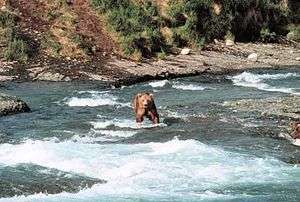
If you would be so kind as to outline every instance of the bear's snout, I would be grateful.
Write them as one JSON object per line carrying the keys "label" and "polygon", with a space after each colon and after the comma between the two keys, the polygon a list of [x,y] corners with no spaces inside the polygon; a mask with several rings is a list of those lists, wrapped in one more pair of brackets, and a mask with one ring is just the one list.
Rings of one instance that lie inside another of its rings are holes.
{"label": "bear's snout", "polygon": [[151,106],[151,100],[143,100],[143,103],[142,101],[144,108],[150,107],[148,106]]}

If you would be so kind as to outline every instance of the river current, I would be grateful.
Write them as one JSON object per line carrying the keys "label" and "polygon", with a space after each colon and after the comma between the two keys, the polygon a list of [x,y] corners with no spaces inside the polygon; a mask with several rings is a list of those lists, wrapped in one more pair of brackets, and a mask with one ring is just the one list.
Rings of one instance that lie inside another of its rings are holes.
{"label": "river current", "polygon": [[[231,76],[195,77],[148,82],[115,89],[108,86],[104,83],[88,82],[50,83],[45,82],[5,83],[0,87],[0,91],[20,97],[30,105],[32,112],[0,118],[0,201],[140,201],[300,201],[300,166],[294,162],[300,161],[300,148],[292,145],[287,140],[273,137],[279,131],[277,118],[262,120],[256,112],[240,112],[224,106],[225,102],[250,98],[252,99],[279,98],[290,96],[300,96],[300,68],[292,68],[281,70],[262,70],[248,71]],[[132,96],[141,91],[152,92],[162,121],[159,125],[153,125],[147,120],[141,128],[137,128],[131,106]]]}

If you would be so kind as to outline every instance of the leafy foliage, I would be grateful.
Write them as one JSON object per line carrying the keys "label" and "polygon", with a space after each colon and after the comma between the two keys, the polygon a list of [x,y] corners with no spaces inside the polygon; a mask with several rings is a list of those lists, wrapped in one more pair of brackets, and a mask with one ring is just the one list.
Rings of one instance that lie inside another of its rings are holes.
{"label": "leafy foliage", "polygon": [[141,3],[134,3],[128,0],[93,0],[93,5],[97,8],[102,12],[106,14],[109,24],[112,30],[116,32],[119,36],[121,46],[125,55],[132,56],[133,54],[134,58],[140,59],[138,57],[151,57],[157,53],[165,51],[166,47],[165,41],[160,32],[161,19],[158,13],[156,5],[151,1],[145,1]]}
{"label": "leafy foliage", "polygon": [[289,23],[289,9],[282,7],[279,0],[197,0],[174,0],[170,2],[169,15],[171,19],[173,29],[175,32],[174,37],[176,37],[175,41],[185,41],[185,43],[195,44],[197,45],[201,40],[210,41],[215,38],[224,38],[225,35],[230,32],[234,35],[236,40],[243,41],[252,41],[260,39],[261,35],[261,30],[265,31],[268,30],[269,38],[273,33],[280,34],[286,34],[287,32],[285,25]]}
{"label": "leafy foliage", "polygon": [[16,16],[10,12],[8,11],[0,11],[0,28],[4,34],[1,41],[4,42],[4,48],[5,46],[2,57],[3,56],[5,60],[11,61],[15,60],[16,61],[23,62],[23,63],[27,61],[29,52],[27,43],[26,42],[21,35],[16,27]]}
{"label": "leafy foliage", "polygon": [[[229,39],[239,41],[254,41],[275,42],[279,35],[286,35],[289,31],[287,25],[293,21],[290,9],[282,4],[282,0],[175,0],[169,1],[168,14],[167,18],[161,17],[155,4],[149,0],[92,0],[94,6],[101,12],[106,14],[109,24],[113,31],[117,32],[120,40],[121,47],[126,55],[135,55],[143,57],[147,57],[155,55],[165,55],[167,46],[176,46],[180,47],[189,46],[203,47],[205,43],[209,42],[216,38],[219,39]],[[164,26],[168,26],[168,28],[171,32],[166,39],[161,33]],[[298,30],[292,32],[289,36],[293,37]]]}
{"label": "leafy foliage", "polygon": [[287,38],[291,40],[293,40],[299,42],[300,42],[300,25],[291,24],[288,28],[290,32],[287,34]]}

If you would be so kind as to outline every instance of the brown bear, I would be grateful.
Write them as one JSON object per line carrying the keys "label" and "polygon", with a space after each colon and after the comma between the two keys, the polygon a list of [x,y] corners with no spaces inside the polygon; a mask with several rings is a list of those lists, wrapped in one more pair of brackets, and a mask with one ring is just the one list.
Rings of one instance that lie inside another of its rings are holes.
{"label": "brown bear", "polygon": [[292,130],[291,135],[294,139],[300,139],[300,122],[292,122],[290,125]]}
{"label": "brown bear", "polygon": [[146,92],[144,93],[139,93],[134,97],[133,102],[133,108],[135,113],[136,121],[139,124],[143,122],[144,116],[145,116],[154,124],[158,124],[159,122],[159,117],[154,101],[153,94],[151,94]]}

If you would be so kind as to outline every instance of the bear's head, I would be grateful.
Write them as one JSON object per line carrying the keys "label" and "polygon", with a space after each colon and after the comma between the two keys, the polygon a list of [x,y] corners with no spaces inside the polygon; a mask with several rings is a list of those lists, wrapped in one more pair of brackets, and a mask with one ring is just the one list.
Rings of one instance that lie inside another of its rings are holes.
{"label": "bear's head", "polygon": [[151,108],[153,105],[154,101],[153,94],[145,93],[140,93],[136,96],[138,96],[138,105],[143,108],[146,109]]}

